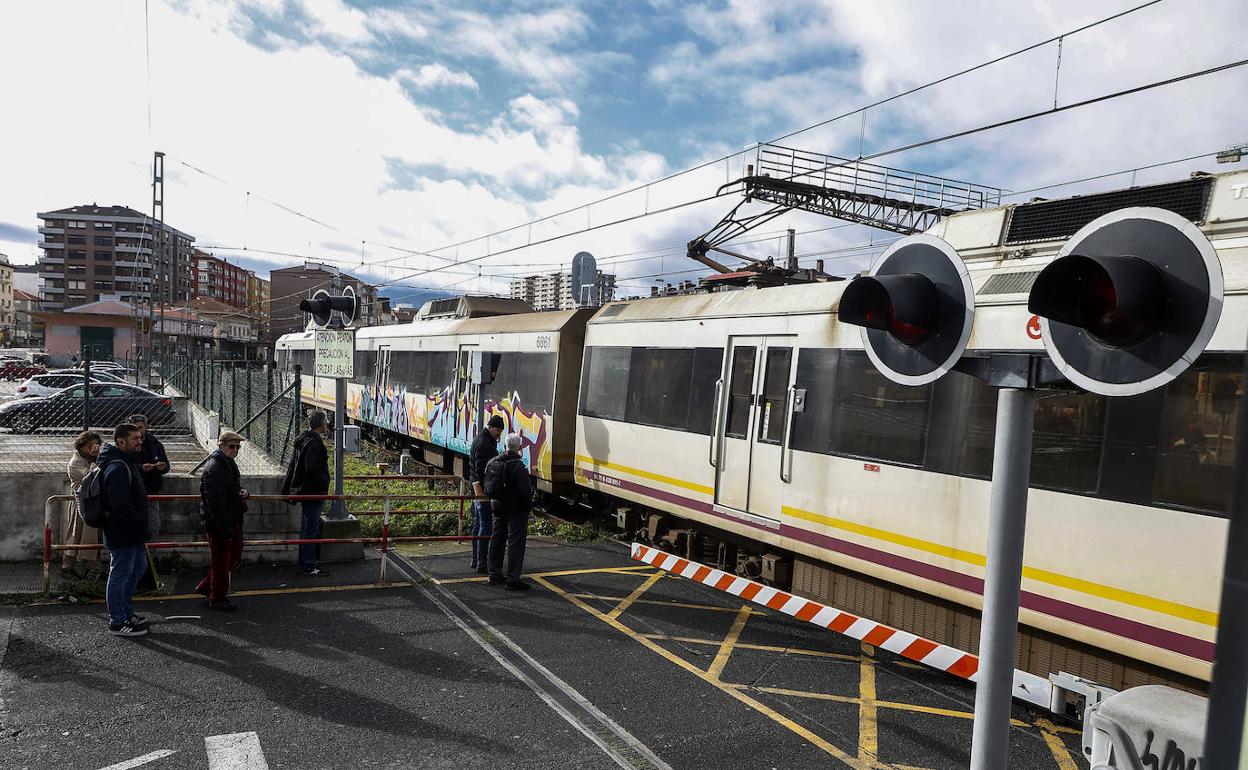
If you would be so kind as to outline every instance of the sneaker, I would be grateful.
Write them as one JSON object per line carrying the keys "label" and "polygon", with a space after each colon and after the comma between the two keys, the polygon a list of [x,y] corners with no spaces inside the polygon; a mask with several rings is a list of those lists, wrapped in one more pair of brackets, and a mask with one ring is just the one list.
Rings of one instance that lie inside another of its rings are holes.
{"label": "sneaker", "polygon": [[147,628],[150,624],[146,616],[135,614],[130,617],[128,622],[134,626]]}
{"label": "sneaker", "polygon": [[238,606],[227,600],[218,604],[210,604],[209,607],[215,610],[227,612],[233,612],[238,610]]}
{"label": "sneaker", "polygon": [[109,624],[109,632],[113,635],[127,637],[139,637],[149,634],[149,628],[145,625],[142,626],[136,625],[130,619],[125,622],[118,624]]}
{"label": "sneaker", "polygon": [[507,581],[503,577],[499,576],[491,575],[488,579],[488,583],[491,585],[496,585],[503,584]]}
{"label": "sneaker", "polygon": [[505,586],[506,590],[517,591],[527,591],[531,589],[531,584],[518,580],[516,581],[507,581]]}
{"label": "sneaker", "polygon": [[328,570],[318,568],[314,568],[310,570],[300,570],[300,573],[307,576],[326,576],[330,574]]}

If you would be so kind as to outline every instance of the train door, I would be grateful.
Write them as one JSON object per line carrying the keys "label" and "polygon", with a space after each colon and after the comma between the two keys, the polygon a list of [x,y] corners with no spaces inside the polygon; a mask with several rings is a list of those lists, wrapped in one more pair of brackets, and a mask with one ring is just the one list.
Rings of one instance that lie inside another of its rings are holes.
{"label": "train door", "polygon": [[727,373],[720,389],[720,405],[712,454],[716,459],[715,503],[729,512],[748,512],[773,521],[779,518],[779,487],[787,468],[786,449],[791,388],[794,372],[793,337],[732,337],[729,344]]}
{"label": "train door", "polygon": [[472,375],[473,363],[479,360],[478,346],[461,344],[458,349],[456,369],[455,391],[453,395],[452,423],[450,440],[447,445],[454,450],[467,454],[477,430],[476,407],[478,400],[479,385],[475,383]]}
{"label": "train door", "polygon": [[[391,346],[387,345],[379,345],[376,354],[373,376],[373,383],[380,398],[385,398],[388,390],[390,370]],[[362,376],[363,372],[356,375]]]}

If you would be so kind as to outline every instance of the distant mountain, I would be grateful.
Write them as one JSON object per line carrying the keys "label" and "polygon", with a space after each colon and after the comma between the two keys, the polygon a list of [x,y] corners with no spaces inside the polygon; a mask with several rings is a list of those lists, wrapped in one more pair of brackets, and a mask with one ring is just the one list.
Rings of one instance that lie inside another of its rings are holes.
{"label": "distant mountain", "polygon": [[382,293],[382,297],[390,297],[392,307],[396,304],[408,305],[418,308],[428,301],[434,299],[456,296],[455,292],[432,289],[411,289],[399,286],[395,286]]}

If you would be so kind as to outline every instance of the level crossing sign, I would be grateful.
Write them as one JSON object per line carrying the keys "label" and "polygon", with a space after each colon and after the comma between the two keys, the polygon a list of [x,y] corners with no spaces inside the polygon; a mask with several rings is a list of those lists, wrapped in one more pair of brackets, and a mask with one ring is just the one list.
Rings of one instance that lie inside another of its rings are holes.
{"label": "level crossing sign", "polygon": [[314,373],[318,377],[353,379],[354,349],[354,330],[339,330],[317,329],[315,333],[315,356]]}

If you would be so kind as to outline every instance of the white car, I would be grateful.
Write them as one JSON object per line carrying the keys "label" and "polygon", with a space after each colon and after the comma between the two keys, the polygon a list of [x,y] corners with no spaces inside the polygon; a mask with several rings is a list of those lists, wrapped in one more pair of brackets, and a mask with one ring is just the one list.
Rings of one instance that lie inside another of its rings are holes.
{"label": "white car", "polygon": [[[81,384],[83,380],[82,374],[69,372],[55,372],[46,374],[34,375],[17,387],[16,398],[37,397],[48,396],[77,384]],[[92,372],[92,380],[96,382],[117,382],[116,378],[110,376],[106,378]]]}

